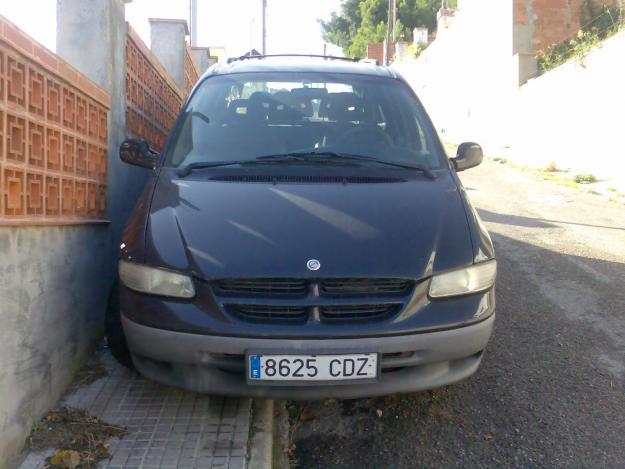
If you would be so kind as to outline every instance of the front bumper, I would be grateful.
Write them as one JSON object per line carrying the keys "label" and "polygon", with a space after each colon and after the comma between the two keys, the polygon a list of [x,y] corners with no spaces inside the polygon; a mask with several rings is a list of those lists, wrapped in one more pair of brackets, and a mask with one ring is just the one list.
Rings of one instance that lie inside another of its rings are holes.
{"label": "front bumper", "polygon": [[[295,399],[354,398],[411,392],[440,387],[467,378],[477,370],[492,332],[495,316],[493,315],[479,323],[444,331],[395,336],[313,340],[247,338],[193,334],[170,331],[141,325],[128,319],[122,313],[122,323],[135,366],[142,375],[161,383],[207,394],[279,399]],[[345,353],[375,350],[381,353],[382,372],[377,382],[358,384],[307,385],[303,386],[248,385],[245,376],[244,356],[247,350],[279,350],[285,353]]]}

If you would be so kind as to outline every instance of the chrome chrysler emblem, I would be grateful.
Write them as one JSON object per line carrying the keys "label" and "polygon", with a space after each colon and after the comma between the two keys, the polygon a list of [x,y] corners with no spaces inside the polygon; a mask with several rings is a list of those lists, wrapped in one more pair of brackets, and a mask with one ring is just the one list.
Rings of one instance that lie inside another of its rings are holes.
{"label": "chrome chrysler emblem", "polygon": [[319,261],[315,259],[311,259],[307,261],[307,268],[312,271],[316,271],[320,269],[321,266],[320,261]]}

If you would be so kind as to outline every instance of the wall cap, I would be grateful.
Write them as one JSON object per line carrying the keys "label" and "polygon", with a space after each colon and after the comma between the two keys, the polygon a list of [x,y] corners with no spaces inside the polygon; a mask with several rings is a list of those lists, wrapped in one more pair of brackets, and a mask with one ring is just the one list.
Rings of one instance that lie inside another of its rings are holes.
{"label": "wall cap", "polygon": [[149,24],[158,23],[166,23],[179,24],[183,24],[185,28],[185,34],[188,35],[190,34],[187,21],[183,19],[160,18],[150,18],[147,20],[151,23]]}

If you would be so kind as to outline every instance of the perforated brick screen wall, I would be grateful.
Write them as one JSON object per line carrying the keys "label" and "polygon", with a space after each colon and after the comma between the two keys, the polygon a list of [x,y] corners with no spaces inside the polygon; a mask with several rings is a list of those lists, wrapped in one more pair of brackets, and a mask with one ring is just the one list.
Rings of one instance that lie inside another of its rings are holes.
{"label": "perforated brick screen wall", "polygon": [[128,132],[135,137],[146,138],[154,149],[161,150],[164,145],[168,133],[172,128],[184,98],[183,93],[133,29],[128,25],[128,31],[126,43],[126,94],[127,98],[126,123]]}
{"label": "perforated brick screen wall", "polygon": [[199,71],[194,62],[192,58],[191,51],[189,45],[185,43],[184,67],[185,87],[185,91],[187,94],[190,93],[193,87],[199,78]]}
{"label": "perforated brick screen wall", "polygon": [[106,215],[107,164],[107,115],[110,99],[107,93],[57,56],[35,41],[0,15],[0,225],[59,224],[105,221]]}

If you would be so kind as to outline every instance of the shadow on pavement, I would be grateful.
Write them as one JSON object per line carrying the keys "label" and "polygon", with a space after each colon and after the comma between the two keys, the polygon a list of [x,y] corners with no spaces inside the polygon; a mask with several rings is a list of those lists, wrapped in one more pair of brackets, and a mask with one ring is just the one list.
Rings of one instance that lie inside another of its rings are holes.
{"label": "shadow on pavement", "polygon": [[[625,459],[622,418],[625,399],[623,382],[599,364],[602,353],[618,353],[607,335],[595,328],[591,321],[570,319],[562,307],[541,293],[540,282],[550,280],[531,275],[519,267],[519,257],[538,272],[546,266],[573,287],[581,281],[593,286],[593,273],[578,266],[582,261],[594,269],[625,275],[625,264],[581,257],[572,262],[570,256],[500,235],[494,235],[499,262],[496,329],[481,367],[474,376],[463,382],[432,391],[359,400],[289,403],[296,467],[313,468],[520,467],[620,467]],[[625,319],[622,315],[623,303],[611,286],[603,285],[613,295],[596,306],[621,329],[625,331]],[[517,223],[536,223],[516,217],[508,220]]]}
{"label": "shadow on pavement", "polygon": [[478,209],[481,218],[487,222],[511,225],[532,228],[551,228],[556,227],[561,224],[570,225],[581,226],[614,230],[625,231],[625,227],[601,225],[565,221],[526,217],[522,216],[506,214],[502,214],[482,209]]}

